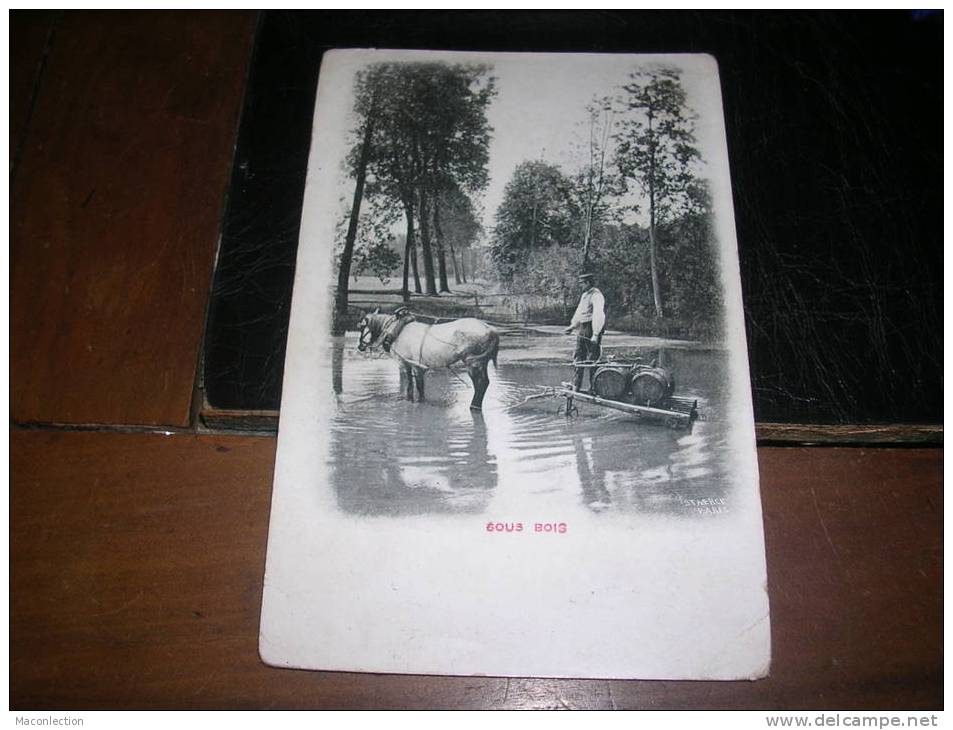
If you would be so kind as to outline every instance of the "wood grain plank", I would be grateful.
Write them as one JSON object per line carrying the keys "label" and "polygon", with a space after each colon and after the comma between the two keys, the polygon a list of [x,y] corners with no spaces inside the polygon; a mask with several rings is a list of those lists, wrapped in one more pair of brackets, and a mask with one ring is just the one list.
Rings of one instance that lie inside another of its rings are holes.
{"label": "wood grain plank", "polygon": [[185,425],[188,420],[210,279],[253,32],[253,13],[86,12],[64,14],[59,22],[11,194],[11,415],[18,422]]}
{"label": "wood grain plank", "polygon": [[943,442],[943,426],[938,424],[838,424],[782,423],[756,422],[756,434],[759,444],[784,445],[807,445],[811,444],[846,445],[904,444],[922,446],[940,446]]}
{"label": "wood grain plank", "polygon": [[38,89],[45,53],[52,38],[56,15],[53,11],[20,11],[10,11],[10,155],[11,173],[17,158],[17,149],[23,140],[26,132],[33,98]]}
{"label": "wood grain plank", "polygon": [[931,709],[942,705],[940,449],[760,449],[775,658],[770,678],[756,682],[661,682],[401,676],[279,670],[262,665],[257,656],[257,635],[275,443],[274,439],[231,436],[14,431],[11,440],[10,688],[12,708],[756,708]]}

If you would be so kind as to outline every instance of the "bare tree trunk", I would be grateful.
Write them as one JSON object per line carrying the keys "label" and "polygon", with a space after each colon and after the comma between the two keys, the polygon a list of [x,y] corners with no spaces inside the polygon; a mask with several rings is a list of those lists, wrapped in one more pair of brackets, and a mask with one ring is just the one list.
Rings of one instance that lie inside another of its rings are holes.
{"label": "bare tree trunk", "polygon": [[439,287],[440,292],[445,293],[450,293],[447,271],[443,231],[440,222],[439,210],[440,206],[439,202],[436,198],[433,203],[433,219],[438,265]]}
{"label": "bare tree trunk", "polygon": [[457,255],[454,249],[452,238],[449,242],[450,250],[450,256],[452,264],[455,284],[459,286],[462,282],[460,272],[460,267],[457,260]]}
{"label": "bare tree trunk", "polygon": [[466,249],[460,252],[460,272],[462,283],[467,284],[466,271],[466,264],[468,256],[468,252]]}
{"label": "bare tree trunk", "polygon": [[584,244],[583,248],[584,250],[582,266],[585,270],[589,264],[591,233],[591,209],[587,215],[586,225],[584,235]]}
{"label": "bare tree trunk", "polygon": [[403,270],[401,296],[403,302],[407,303],[410,299],[408,285],[408,275],[410,251],[409,240],[405,242]]}
{"label": "bare tree trunk", "polygon": [[[461,280],[460,269],[458,265],[457,256],[454,246],[452,236],[447,241],[453,270],[455,285],[459,285],[464,282]],[[443,234],[442,227],[440,223],[439,207],[435,207],[435,215],[434,219],[437,232],[442,243],[445,240]]]}
{"label": "bare tree trunk", "polygon": [[438,296],[434,268],[430,233],[429,208],[429,201],[425,190],[421,190],[419,198],[419,213],[421,248],[423,258],[426,293],[430,296]]}
{"label": "bare tree trunk", "polygon": [[419,264],[418,260],[419,256],[419,246],[417,246],[415,241],[411,254],[411,265],[414,282],[414,289],[416,294],[422,294],[423,292],[422,286],[419,273]]}
{"label": "bare tree trunk", "polygon": [[415,289],[415,293],[419,294],[423,293],[419,272],[421,266],[420,261],[420,247],[415,245],[411,258]]}
{"label": "bare tree trunk", "polygon": [[344,247],[340,260],[332,329],[333,334],[343,334],[348,307],[348,281],[350,273],[365,182],[373,131],[373,115],[366,119],[361,150],[356,171],[356,181],[349,221]]}
{"label": "bare tree trunk", "polygon": [[660,318],[663,316],[657,260],[657,255],[656,228],[654,220],[654,210],[651,215],[651,220],[649,230],[650,263],[654,305],[657,317]]}
{"label": "bare tree trunk", "polygon": [[[407,227],[405,246],[402,285],[402,300],[407,303],[410,298],[408,285],[409,271],[411,261],[415,260],[414,247],[414,234],[413,211],[411,206],[405,204],[405,212]],[[419,294],[419,280],[417,280],[417,291]],[[416,280],[416,266],[414,266],[414,274]]]}
{"label": "bare tree trunk", "polygon": [[594,206],[593,175],[593,120],[590,116],[589,133],[590,133],[589,148],[589,162],[586,173],[587,178],[586,183],[587,187],[586,192],[586,214],[583,241],[583,260],[582,265],[584,270],[588,267],[590,252],[590,248],[592,224],[592,218]]}
{"label": "bare tree trunk", "polygon": [[595,165],[594,160],[595,143],[594,138],[593,120],[590,118],[590,134],[589,157],[587,201],[587,206],[585,226],[583,266],[585,268],[589,261],[591,248],[593,221],[595,210],[601,200],[604,189],[605,177],[605,162],[606,148],[608,143],[610,127],[610,117],[608,112],[604,112],[603,125],[603,135],[599,148],[599,163],[597,181],[593,171]]}
{"label": "bare tree trunk", "polygon": [[414,224],[414,214],[413,201],[404,200],[404,209],[407,226],[407,230],[404,265],[403,290],[404,301],[409,301],[408,273],[412,271],[415,287],[415,293],[421,293],[421,289],[417,267],[416,254],[416,246]]}
{"label": "bare tree trunk", "polygon": [[654,138],[652,128],[653,117],[651,112],[648,116],[648,125],[650,144],[649,198],[650,222],[649,228],[650,262],[654,304],[657,318],[662,318],[663,314],[658,272],[657,255],[656,220],[655,179],[655,168],[656,162]]}

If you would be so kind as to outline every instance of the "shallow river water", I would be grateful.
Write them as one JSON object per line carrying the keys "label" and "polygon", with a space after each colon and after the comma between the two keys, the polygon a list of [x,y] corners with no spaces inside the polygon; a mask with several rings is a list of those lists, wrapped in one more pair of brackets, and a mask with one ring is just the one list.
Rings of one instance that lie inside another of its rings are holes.
{"label": "shallow river water", "polygon": [[701,418],[689,433],[646,423],[622,413],[583,403],[573,419],[556,413],[562,398],[525,399],[542,388],[572,379],[570,338],[542,334],[504,336],[497,369],[490,366],[490,384],[481,414],[469,410],[472,389],[465,371],[428,371],[425,402],[408,402],[400,397],[398,365],[387,356],[357,352],[355,334],[332,340],[333,411],[330,435],[331,486],[340,509],[354,515],[414,515],[444,513],[483,515],[489,519],[517,513],[557,518],[580,510],[706,519],[729,512],[731,466],[724,445],[727,353],[644,338],[607,336],[603,350],[620,358],[658,359],[675,374],[676,394],[697,399]]}

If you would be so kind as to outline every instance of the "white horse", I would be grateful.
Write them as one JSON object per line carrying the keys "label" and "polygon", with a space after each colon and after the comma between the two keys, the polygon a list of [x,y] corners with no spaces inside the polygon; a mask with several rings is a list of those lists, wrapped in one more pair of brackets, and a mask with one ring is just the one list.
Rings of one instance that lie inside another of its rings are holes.
{"label": "white horse", "polygon": [[[457,363],[464,363],[474,386],[474,393],[470,407],[474,410],[481,410],[483,399],[489,383],[487,364],[491,359],[495,366],[499,347],[499,334],[485,322],[472,318],[463,318],[439,324],[429,324],[413,321],[404,324],[389,344],[389,352],[401,365],[402,386],[406,380],[406,395],[408,400],[413,400],[413,384],[415,380],[419,399],[424,400],[424,372],[428,369],[449,367]],[[382,314],[377,311],[364,316],[358,324],[359,334],[358,350],[364,351],[380,342],[396,329],[400,321],[397,315]]]}

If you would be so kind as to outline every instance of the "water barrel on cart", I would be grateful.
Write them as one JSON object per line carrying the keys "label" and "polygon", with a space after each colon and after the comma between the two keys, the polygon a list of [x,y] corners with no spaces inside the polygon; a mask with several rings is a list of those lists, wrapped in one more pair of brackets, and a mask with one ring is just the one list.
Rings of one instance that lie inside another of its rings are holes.
{"label": "water barrel on cart", "polygon": [[636,371],[632,375],[630,388],[633,402],[639,405],[656,406],[674,393],[674,380],[670,372],[663,368],[644,368]]}
{"label": "water barrel on cart", "polygon": [[592,389],[595,394],[601,397],[613,400],[623,400],[627,394],[629,376],[626,368],[614,366],[604,366],[597,369],[594,374]]}

